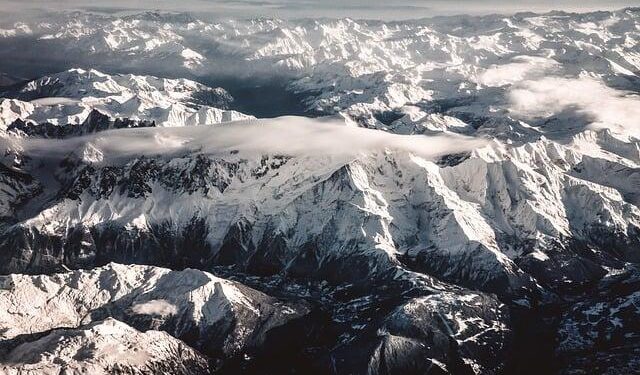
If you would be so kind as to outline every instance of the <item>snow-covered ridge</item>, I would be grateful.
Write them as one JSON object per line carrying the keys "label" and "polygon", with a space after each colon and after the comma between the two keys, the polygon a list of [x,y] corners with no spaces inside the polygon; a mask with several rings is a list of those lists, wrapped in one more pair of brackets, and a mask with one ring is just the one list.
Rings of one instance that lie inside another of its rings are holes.
{"label": "snow-covered ridge", "polygon": [[187,375],[209,373],[209,366],[206,357],[164,332],[152,330],[141,332],[115,319],[109,318],[103,321],[92,323],[79,328],[60,328],[33,342],[27,342],[15,348],[3,359],[0,371],[8,375],[26,375],[57,374],[61,372],[86,373],[105,375],[118,373],[157,374],[168,372]]}
{"label": "snow-covered ridge", "polygon": [[[238,283],[225,280],[202,271],[190,269],[179,271],[147,266],[129,266],[112,263],[106,266],[86,271],[76,271],[48,276],[13,275],[0,277],[0,325],[7,328],[2,331],[2,340],[10,340],[26,335],[32,335],[58,328],[80,328],[85,325],[111,316],[142,330],[161,329],[178,338],[182,338],[205,353],[230,356],[259,344],[268,330],[300,317],[309,312],[304,304],[287,304]],[[211,341],[206,339],[214,335],[217,340]]]}
{"label": "snow-covered ridge", "polygon": [[54,125],[80,124],[86,120],[92,110],[96,110],[113,118],[153,121],[158,126],[181,126],[206,125],[251,118],[238,112],[227,109],[233,99],[223,88],[211,88],[187,79],[168,79],[128,74],[108,75],[95,70],[72,69],[67,71],[40,78],[0,94],[8,98],[0,101],[0,127],[6,127],[19,118],[24,121],[40,123],[48,122]]}

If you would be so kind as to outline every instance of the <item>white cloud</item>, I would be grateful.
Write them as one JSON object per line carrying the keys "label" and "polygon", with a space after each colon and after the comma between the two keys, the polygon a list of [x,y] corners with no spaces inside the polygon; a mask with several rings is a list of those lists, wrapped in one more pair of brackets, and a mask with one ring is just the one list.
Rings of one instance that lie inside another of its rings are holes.
{"label": "white cloud", "polygon": [[137,314],[167,316],[176,314],[177,310],[176,306],[165,300],[161,299],[157,299],[155,300],[151,300],[136,304],[132,306],[132,311]]}
{"label": "white cloud", "polygon": [[494,65],[486,69],[479,74],[477,78],[477,83],[485,86],[494,87],[509,85],[527,79],[531,79],[540,76],[556,68],[560,65],[554,60],[542,57],[524,55],[515,57],[512,60],[513,62],[501,65]]}
{"label": "white cloud", "polygon": [[417,135],[399,135],[382,131],[345,125],[344,119],[336,117],[314,118],[288,116],[272,119],[242,121],[220,125],[171,128],[157,128],[125,129],[103,132],[84,137],[71,138],[62,140],[25,138],[18,141],[27,154],[49,160],[66,157],[73,149],[80,156],[89,144],[102,153],[102,160],[108,164],[142,155],[170,155],[198,152],[222,155],[228,155],[232,150],[244,154],[279,154],[295,156],[338,156],[347,159],[370,151],[395,150],[407,151],[425,158],[434,158],[441,155],[466,151],[486,145],[486,140],[450,135],[433,136]]}
{"label": "white cloud", "polygon": [[538,80],[528,80],[514,85],[508,94],[511,112],[519,116],[529,118],[539,118],[552,116],[568,109],[572,109],[593,119],[590,127],[597,128],[607,128],[640,138],[640,96],[634,95],[608,87],[600,80],[589,77],[583,77],[575,79],[556,77],[546,77]]}

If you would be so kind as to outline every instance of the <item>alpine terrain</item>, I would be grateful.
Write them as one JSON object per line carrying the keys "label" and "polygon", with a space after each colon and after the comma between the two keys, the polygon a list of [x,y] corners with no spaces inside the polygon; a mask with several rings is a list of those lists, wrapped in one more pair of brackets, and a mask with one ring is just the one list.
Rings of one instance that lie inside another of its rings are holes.
{"label": "alpine terrain", "polygon": [[14,18],[0,23],[0,374],[640,374],[640,8],[628,8],[615,11],[526,13],[507,15],[447,16],[401,21],[318,18],[290,19],[210,19],[194,13],[59,11]]}

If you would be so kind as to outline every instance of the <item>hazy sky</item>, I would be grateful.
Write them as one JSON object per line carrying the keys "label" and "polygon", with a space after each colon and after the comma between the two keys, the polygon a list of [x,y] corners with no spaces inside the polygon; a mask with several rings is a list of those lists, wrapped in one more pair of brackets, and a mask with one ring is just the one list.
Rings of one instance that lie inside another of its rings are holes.
{"label": "hazy sky", "polygon": [[518,1],[496,0],[469,0],[455,1],[433,0],[290,0],[152,0],[109,0],[99,1],[77,0],[0,0],[0,9],[6,12],[24,12],[35,9],[56,10],[67,10],[80,9],[104,12],[114,12],[152,10],[187,11],[215,17],[249,17],[263,16],[289,18],[296,17],[340,17],[392,19],[428,17],[437,15],[466,14],[508,13],[520,11],[547,11],[556,9],[571,11],[583,11],[616,9],[631,6],[640,6],[640,0],[524,0]]}

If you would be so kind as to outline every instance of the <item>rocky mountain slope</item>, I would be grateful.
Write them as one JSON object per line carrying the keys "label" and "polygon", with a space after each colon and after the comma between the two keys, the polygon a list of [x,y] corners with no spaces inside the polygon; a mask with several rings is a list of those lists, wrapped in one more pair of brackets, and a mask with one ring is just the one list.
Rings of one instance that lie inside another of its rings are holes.
{"label": "rocky mountain slope", "polygon": [[[640,342],[637,335],[640,246],[640,166],[638,9],[613,12],[442,18],[414,21],[296,20],[204,21],[185,14],[96,15],[77,13],[52,15],[48,22],[30,21],[4,27],[0,44],[33,39],[38,49],[61,49],[72,63],[106,70],[189,77],[210,84],[232,75],[257,87],[274,78],[299,97],[309,116],[256,120],[232,110],[228,92],[188,80],[116,74],[74,68],[53,74],[36,65],[27,67],[46,76],[5,89],[0,107],[2,162],[0,172],[0,274],[0,361],[11,372],[66,368],[161,373],[168,363],[188,372],[386,374],[633,373]],[[149,339],[156,343],[139,356],[121,357],[122,345],[142,345]],[[22,51],[9,50],[25,62],[30,47]],[[190,126],[240,120],[211,128]],[[12,76],[25,74],[6,65]]]}

